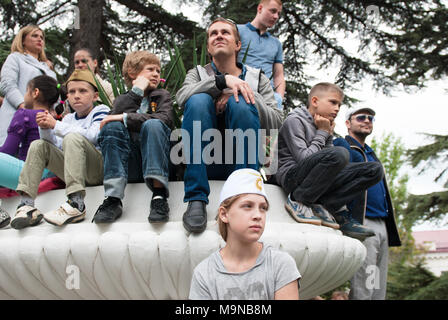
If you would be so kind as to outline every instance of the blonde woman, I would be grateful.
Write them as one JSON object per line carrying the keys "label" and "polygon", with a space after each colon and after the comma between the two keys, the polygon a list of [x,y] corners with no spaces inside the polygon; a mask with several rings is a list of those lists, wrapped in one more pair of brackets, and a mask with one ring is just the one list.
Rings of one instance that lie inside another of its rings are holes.
{"label": "blonde woman", "polygon": [[26,92],[28,82],[35,77],[42,75],[47,75],[56,79],[56,74],[51,70],[44,50],[45,46],[45,36],[43,31],[38,26],[30,25],[21,29],[14,39],[11,48],[11,53],[7,58],[1,70],[1,76],[0,89],[4,94],[4,100],[0,109],[0,145],[4,144],[7,134],[7,130],[16,110],[20,108],[24,108],[24,96]]}

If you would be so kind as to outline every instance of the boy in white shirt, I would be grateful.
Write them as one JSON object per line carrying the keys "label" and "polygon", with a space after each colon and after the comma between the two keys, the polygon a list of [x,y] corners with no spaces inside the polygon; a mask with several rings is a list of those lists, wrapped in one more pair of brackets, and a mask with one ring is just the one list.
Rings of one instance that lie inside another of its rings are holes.
{"label": "boy in white shirt", "polygon": [[[21,173],[16,191],[21,195],[21,201],[17,209],[15,217],[11,222],[11,226],[16,229],[37,225],[42,218],[54,225],[62,225],[83,220],[86,212],[84,201],[85,185],[100,185],[103,180],[103,160],[97,142],[101,120],[109,113],[110,109],[104,105],[94,106],[94,102],[98,99],[98,88],[90,70],[75,70],[66,83],[68,100],[75,112],[65,116],[62,121],[57,121],[47,112],[39,113],[36,118],[39,129],[41,139],[33,141],[29,149],[27,158]],[[68,200],[56,210],[43,214],[33,206],[44,167],[54,173],[65,182]]]}

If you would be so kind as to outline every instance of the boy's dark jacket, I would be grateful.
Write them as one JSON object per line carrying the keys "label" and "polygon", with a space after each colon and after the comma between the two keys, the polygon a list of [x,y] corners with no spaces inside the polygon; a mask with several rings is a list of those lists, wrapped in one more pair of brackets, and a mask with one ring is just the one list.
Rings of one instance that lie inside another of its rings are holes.
{"label": "boy's dark jacket", "polygon": [[118,114],[127,113],[127,126],[129,131],[134,132],[140,132],[141,127],[144,122],[150,119],[159,119],[171,129],[173,129],[173,111],[171,95],[166,89],[153,89],[148,95],[149,102],[148,113],[137,113],[144,97],[140,96],[132,91],[130,91],[117,97],[114,102],[111,114]]}
{"label": "boy's dark jacket", "polygon": [[[388,236],[388,240],[389,246],[401,246],[401,243],[395,220],[393,207],[387,183],[385,178],[383,178],[384,186],[386,190],[386,199],[388,207],[388,214],[385,219]],[[350,136],[346,136],[345,139],[339,138],[334,140],[334,145],[339,146],[345,147],[349,150],[351,154],[350,161],[359,162],[363,161],[368,162],[367,157],[364,152],[355,142]],[[364,219],[366,207],[367,199],[367,190],[360,200],[355,202],[353,207],[351,210],[352,216],[357,220],[362,223],[364,223]],[[381,163],[373,151],[372,155],[375,160],[376,161]]]}

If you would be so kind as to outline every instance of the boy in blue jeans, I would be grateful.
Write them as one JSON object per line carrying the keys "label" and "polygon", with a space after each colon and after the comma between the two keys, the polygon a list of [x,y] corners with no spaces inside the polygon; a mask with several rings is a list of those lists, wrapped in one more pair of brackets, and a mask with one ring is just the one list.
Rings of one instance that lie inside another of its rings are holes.
{"label": "boy in blue jeans", "polygon": [[122,203],[127,182],[139,182],[144,181],[153,194],[148,219],[150,223],[168,222],[169,209],[167,199],[169,195],[168,188],[170,136],[173,123],[173,113],[171,96],[167,90],[157,88],[160,82],[160,61],[157,56],[146,51],[136,51],[128,54],[123,64],[123,73],[127,86],[132,87],[130,91],[116,98],[112,113],[101,122],[101,129],[98,141],[101,147],[104,161],[104,176],[105,200],[99,207],[93,219],[95,223],[112,223],[121,216],[123,210]]}
{"label": "boy in blue jeans", "polygon": [[278,143],[279,167],[276,177],[277,181],[289,195],[285,206],[287,210],[296,221],[340,229],[345,235],[362,240],[375,234],[374,232],[357,222],[348,211],[346,205],[370,187],[382,179],[383,175],[382,167],[377,163],[349,163],[349,153],[345,148],[333,146],[333,137],[335,120],[344,96],[343,92],[337,85],[330,83],[319,83],[311,89],[308,99],[308,108],[297,108],[291,111],[280,129]]}

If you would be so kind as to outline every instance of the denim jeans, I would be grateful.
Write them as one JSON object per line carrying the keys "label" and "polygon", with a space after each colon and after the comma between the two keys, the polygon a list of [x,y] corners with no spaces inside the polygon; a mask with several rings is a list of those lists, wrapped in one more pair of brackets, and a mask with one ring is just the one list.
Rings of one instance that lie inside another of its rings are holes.
{"label": "denim jeans", "polygon": [[105,125],[100,132],[98,140],[104,160],[104,180],[105,196],[110,196],[124,199],[124,192],[127,182],[145,182],[152,191],[153,187],[152,179],[155,179],[162,183],[168,193],[169,162],[170,140],[171,130],[161,121],[157,119],[149,119],[143,123],[140,133],[130,132],[128,130],[122,122],[110,122]]}
{"label": "denim jeans", "polygon": [[292,193],[295,200],[309,206],[316,203],[322,204],[330,213],[334,213],[343,206],[355,199],[360,197],[367,189],[380,181],[383,177],[383,170],[381,164],[377,162],[357,163],[349,163],[349,153],[344,147],[330,147],[317,152],[307,158],[296,166],[289,170],[286,177],[284,188],[287,193]]}
{"label": "denim jeans", "polygon": [[[208,179],[226,179],[235,170],[243,168],[250,168],[258,170],[259,166],[258,156],[259,144],[259,134],[260,124],[258,112],[255,106],[251,104],[247,104],[240,94],[238,103],[232,95],[228,101],[223,115],[217,116],[214,101],[210,95],[203,93],[192,95],[188,100],[185,105],[182,127],[184,146],[189,144],[186,151],[187,166],[184,176],[184,187],[185,191],[184,202],[199,200],[208,203],[208,196],[210,191]],[[249,129],[253,130],[255,142],[250,143],[249,138],[245,137],[237,144],[236,137],[232,139],[233,150],[224,148],[225,136],[221,142],[222,160],[218,163],[206,163],[203,154],[205,148],[212,143],[203,138],[206,130],[219,128],[220,118],[224,123],[225,129],[240,129],[244,132]],[[231,153],[233,151],[233,159],[223,159]]]}

